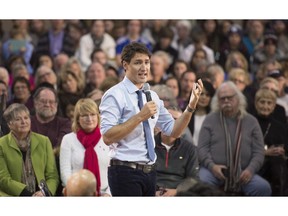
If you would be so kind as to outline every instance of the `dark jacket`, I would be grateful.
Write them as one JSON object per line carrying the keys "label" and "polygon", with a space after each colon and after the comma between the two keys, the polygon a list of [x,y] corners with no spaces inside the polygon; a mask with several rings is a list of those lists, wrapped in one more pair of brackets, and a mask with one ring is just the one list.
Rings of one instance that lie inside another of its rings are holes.
{"label": "dark jacket", "polygon": [[191,177],[198,179],[198,166],[199,166],[196,148],[192,143],[193,142],[188,142],[181,138],[176,139],[173,145],[168,152],[165,147],[161,143],[161,133],[158,133],[155,137],[155,141],[156,145],[155,149],[157,156],[156,164],[157,176],[157,184],[159,187],[163,187],[171,189],[176,189],[177,185],[185,180],[186,178]]}

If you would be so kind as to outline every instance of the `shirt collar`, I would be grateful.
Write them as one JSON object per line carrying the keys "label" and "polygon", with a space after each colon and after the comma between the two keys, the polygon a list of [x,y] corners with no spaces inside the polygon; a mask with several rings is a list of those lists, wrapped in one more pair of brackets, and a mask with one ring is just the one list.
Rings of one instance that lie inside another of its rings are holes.
{"label": "shirt collar", "polygon": [[125,76],[123,79],[123,83],[125,87],[130,94],[134,93],[138,90],[140,90],[135,86],[137,85],[135,85]]}

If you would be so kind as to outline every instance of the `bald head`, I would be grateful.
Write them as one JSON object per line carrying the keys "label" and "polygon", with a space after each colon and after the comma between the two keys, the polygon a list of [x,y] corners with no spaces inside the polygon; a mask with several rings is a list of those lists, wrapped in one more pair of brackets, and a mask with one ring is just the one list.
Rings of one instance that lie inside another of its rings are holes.
{"label": "bald head", "polygon": [[77,172],[72,174],[68,180],[67,183],[66,187],[64,189],[64,195],[67,196],[97,196],[96,187],[96,179],[93,173],[90,171],[86,169],[82,169]]}
{"label": "bald head", "polygon": [[4,81],[7,86],[9,85],[9,81],[10,77],[9,79],[9,74],[6,68],[2,67],[0,67],[0,80]]}

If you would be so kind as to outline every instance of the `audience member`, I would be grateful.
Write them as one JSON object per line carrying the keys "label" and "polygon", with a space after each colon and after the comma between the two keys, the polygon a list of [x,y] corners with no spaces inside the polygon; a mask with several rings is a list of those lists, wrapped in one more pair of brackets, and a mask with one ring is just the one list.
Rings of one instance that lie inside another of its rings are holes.
{"label": "audience member", "polygon": [[[201,49],[205,50],[206,54],[207,64],[211,64],[215,63],[214,52],[212,49],[205,44],[207,40],[206,35],[204,31],[199,29],[200,30],[196,30],[192,31],[192,38],[193,42],[190,46],[189,44],[191,55],[189,52],[190,57],[188,63],[192,59],[193,53],[194,53],[196,49]],[[188,46],[187,49],[188,51]]]}
{"label": "audience member", "polygon": [[85,74],[83,70],[81,69],[81,65],[77,58],[73,56],[71,57],[70,57],[66,63],[61,67],[60,74],[63,73],[67,72],[65,71],[70,71],[74,73],[79,79],[79,81],[81,84],[81,86],[84,86],[85,84]]}
{"label": "audience member", "polygon": [[[153,86],[150,89],[156,92],[159,98],[159,99],[163,101],[164,106],[172,116],[175,120],[179,118],[182,114],[183,113],[181,109],[179,107],[177,101],[177,97],[173,96],[172,91],[167,85],[162,84],[158,85],[160,84]],[[188,127],[186,127],[182,133],[181,136],[181,138],[187,142],[191,143],[191,142],[193,139],[192,135]],[[156,135],[158,131],[156,129],[155,133]],[[170,137],[171,140],[174,138]]]}
{"label": "audience member", "polygon": [[231,69],[236,68],[240,68],[244,70],[248,73],[250,72],[249,69],[249,62],[241,52],[236,50],[232,50],[227,56],[227,58],[225,64],[223,68],[225,68],[225,72],[228,73]]}
{"label": "audience member", "polygon": [[281,70],[272,70],[274,71],[269,71],[267,75],[269,76],[267,77],[271,77],[278,81],[279,85],[279,91],[277,99],[277,104],[278,104],[284,107],[285,109],[286,117],[288,121],[288,94],[287,89],[288,83],[288,79],[286,78]]}
{"label": "audience member", "polygon": [[184,61],[188,64],[191,58],[193,52],[191,48],[193,42],[191,36],[192,23],[188,20],[178,20],[176,24],[176,33],[174,36],[174,38],[171,45],[173,48],[177,50],[178,54],[178,59],[180,59]]}
{"label": "audience member", "polygon": [[1,137],[9,133],[10,131],[6,121],[3,117],[3,114],[6,109],[7,105],[8,95],[8,87],[5,82],[0,79],[0,137]]}
{"label": "audience member", "polygon": [[[55,157],[58,170],[60,172],[59,159],[60,146],[63,136],[71,132],[71,123],[69,119],[61,117],[57,115],[58,107],[57,109],[58,104],[57,93],[53,88],[45,87],[41,87],[36,90],[33,96],[34,101],[34,105],[35,115],[31,116],[31,120],[33,123],[31,126],[31,130],[37,133],[39,133],[48,137],[52,145],[53,150]],[[56,195],[61,195],[62,191],[61,183],[59,186]]]}
{"label": "audience member", "polygon": [[209,114],[211,109],[210,108],[211,100],[215,94],[215,90],[213,86],[210,82],[203,80],[203,89],[201,94],[200,95],[198,103],[195,111],[188,125],[188,127],[193,137],[193,144],[198,147],[198,142],[199,138],[200,130],[202,126],[203,122],[208,114]]}
{"label": "audience member", "polygon": [[87,169],[80,169],[80,170],[72,174],[69,178],[66,186],[63,190],[64,197],[65,196],[98,196],[96,187],[97,183],[95,175],[90,171]]}
{"label": "audience member", "polygon": [[187,71],[189,67],[188,68],[188,64],[185,61],[180,59],[176,59],[173,67],[172,73],[178,80],[179,81],[180,81],[182,74]]}
{"label": "audience member", "polygon": [[90,32],[82,36],[80,40],[79,49],[76,55],[76,56],[79,60],[82,66],[82,70],[85,71],[87,70],[88,66],[92,63],[90,58],[93,51],[93,50],[98,49],[102,49],[107,56],[108,60],[113,61],[111,60],[115,60],[115,51],[116,43],[112,36],[109,34],[105,32],[104,20],[93,20],[91,25],[91,29]]}
{"label": "audience member", "polygon": [[167,20],[163,19],[159,19],[161,20],[149,20],[145,21],[148,23],[144,26],[143,25],[143,30],[141,34],[141,36],[145,38],[151,43],[152,47],[154,47],[160,40],[160,35],[161,29],[167,25]]}
{"label": "audience member", "polygon": [[20,76],[14,79],[11,90],[12,96],[12,98],[7,102],[7,106],[11,105],[13,103],[20,103],[25,105],[31,112],[32,115],[33,111],[32,113],[34,107],[33,100],[31,93],[29,81],[25,78]]}
{"label": "audience member", "polygon": [[156,163],[157,183],[158,189],[156,192],[156,196],[175,196],[177,186],[188,178],[192,177],[198,179],[199,164],[198,159],[197,152],[196,148],[191,141],[189,142],[182,138],[175,138],[164,135],[161,131],[155,137],[155,150],[157,157]]}
{"label": "audience member", "polygon": [[57,75],[59,75],[63,66],[68,62],[69,58],[69,56],[65,53],[60,53],[56,55],[53,59],[54,70]]}
{"label": "audience member", "polygon": [[56,19],[49,21],[50,26],[47,32],[42,35],[39,39],[34,51],[34,58],[33,56],[34,61],[39,57],[37,56],[44,54],[48,54],[54,58],[61,53],[64,53],[70,57],[70,56],[74,55],[75,51],[73,40],[65,30],[66,25],[64,20],[59,20]]}
{"label": "audience member", "polygon": [[41,54],[43,55],[39,55],[33,66],[33,73],[34,71],[33,75],[35,76],[36,71],[39,67],[44,65],[53,70],[54,70],[54,61],[52,57],[48,54]]}
{"label": "audience member", "polygon": [[55,90],[57,90],[57,76],[53,70],[47,66],[46,65],[42,65],[37,68],[35,74],[35,89],[36,89],[43,83],[48,83],[52,85]]}
{"label": "audience member", "polygon": [[264,142],[262,133],[258,121],[251,115],[246,112],[246,103],[244,95],[238,89],[232,81],[222,83],[216,92],[212,100],[212,111],[205,119],[200,131],[198,147],[198,154],[200,165],[199,176],[201,181],[224,188],[224,191],[228,192],[237,193],[241,192],[245,195],[254,196],[271,196],[271,188],[269,183],[257,174],[263,164],[264,158]]}
{"label": "audience member", "polygon": [[217,90],[220,85],[224,82],[225,78],[225,73],[223,68],[218,64],[212,64],[208,66],[207,71],[208,79],[212,84],[215,90]]}
{"label": "audience member", "polygon": [[34,47],[33,46],[30,42],[25,39],[25,36],[23,30],[17,27],[13,27],[10,33],[11,37],[5,42],[3,43],[2,48],[2,52],[3,60],[6,61],[8,60],[10,56],[17,55],[21,55],[23,58],[27,67],[29,74],[33,74],[33,69],[30,63],[30,59],[31,59]]}
{"label": "audience member", "polygon": [[[277,96],[278,99],[279,93],[279,82],[275,79],[271,77],[267,77],[261,81],[259,89],[267,89],[273,91]],[[283,124],[287,124],[287,119],[285,113],[285,108],[281,105],[277,103],[277,99],[276,101],[276,105],[272,114],[273,118],[283,123]],[[252,114],[256,113],[255,106],[254,106],[252,107],[251,108],[250,113],[252,113]]]}
{"label": "audience member", "polygon": [[244,95],[246,99],[247,103],[247,109],[249,110],[252,105],[253,107],[254,101],[255,90],[250,86],[251,82],[249,74],[243,69],[241,68],[233,68],[229,71],[228,72],[228,80],[232,81],[237,87]]}
{"label": "audience member", "polygon": [[104,93],[102,90],[98,89],[94,89],[94,90],[87,94],[87,97],[93,99],[91,100],[95,101],[98,106],[100,105],[101,99]]}
{"label": "audience member", "polygon": [[208,64],[207,54],[205,50],[202,48],[196,48],[193,53],[191,59],[189,63],[191,69],[196,72],[197,76],[198,75],[202,73],[206,72],[206,71]]}
{"label": "audience member", "polygon": [[250,68],[251,68],[253,74],[255,74],[257,71],[261,63],[263,63],[268,60],[275,60],[280,61],[284,60],[285,56],[285,55],[282,50],[277,47],[277,43],[278,39],[276,35],[268,33],[264,35],[264,46],[253,53],[253,60],[250,64]]}
{"label": "audience member", "polygon": [[100,196],[110,195],[110,189],[108,185],[108,180],[107,176],[109,163],[110,157],[109,159],[108,152],[109,148],[103,141],[100,129],[100,115],[97,104],[91,99],[85,98],[78,101],[75,107],[74,116],[72,124],[72,132],[64,136],[61,143],[60,152],[60,169],[62,185],[65,187],[71,175],[83,168],[91,171],[95,175],[97,182],[97,194]]}
{"label": "audience member", "polygon": [[62,73],[61,72],[59,79],[58,87],[57,90],[59,102],[60,113],[62,113],[64,117],[68,117],[71,106],[72,108],[72,119],[73,117],[73,113],[74,107],[78,100],[85,97],[84,92],[84,87],[83,82],[79,82],[79,77],[75,75],[76,74],[71,71],[66,71]]}
{"label": "audience member", "polygon": [[167,78],[167,71],[169,64],[170,60],[168,54],[163,51],[158,51],[154,53],[153,53],[151,57],[151,73],[148,82],[151,86],[159,84],[164,84],[164,83]]}
{"label": "audience member", "polygon": [[250,60],[250,56],[247,49],[244,45],[242,39],[243,34],[241,26],[239,24],[235,24],[230,27],[227,37],[228,35],[226,42],[223,43],[220,49],[220,57],[218,63],[223,67],[225,67],[225,64],[227,60],[227,56],[232,52],[235,51],[239,52],[245,57],[246,61],[249,61]]}
{"label": "audience member", "polygon": [[215,60],[219,58],[219,49],[220,43],[219,24],[219,20],[215,20],[209,19],[207,20],[203,20],[199,21],[200,23],[200,25],[204,32],[206,36],[205,45],[210,48],[214,51]]}
{"label": "audience member", "polygon": [[245,46],[248,51],[250,56],[254,53],[261,47],[263,46],[263,37],[265,28],[264,23],[264,21],[260,20],[248,20],[247,23],[246,35],[243,36],[243,39],[242,39]]}
{"label": "audience member", "polygon": [[165,81],[165,85],[169,87],[172,91],[173,96],[176,98],[179,96],[180,89],[180,85],[178,79],[176,77],[172,76],[168,76],[166,80]]}
{"label": "audience member", "polygon": [[106,74],[104,66],[101,63],[97,62],[93,62],[88,68],[86,74],[86,79],[84,93],[86,95],[95,89],[99,89],[101,85],[105,80],[106,78]]}
{"label": "audience member", "polygon": [[122,64],[121,59],[121,53],[124,47],[132,42],[137,42],[145,44],[150,51],[152,51],[152,46],[150,42],[145,38],[141,36],[142,25],[141,20],[129,20],[127,26],[127,34],[124,36],[119,38],[116,42],[116,60],[117,66],[121,68]]}
{"label": "audience member", "polygon": [[11,70],[10,82],[12,82],[12,84],[17,77],[22,77],[26,78],[29,83],[30,87],[30,90],[33,91],[35,87],[34,79],[33,75],[29,74],[28,70],[27,69],[26,65],[22,64],[17,64],[13,66]]}
{"label": "audience member", "polygon": [[159,32],[159,40],[155,45],[152,52],[154,53],[157,51],[164,51],[169,55],[171,59],[171,63],[168,69],[169,74],[172,70],[173,65],[174,65],[176,60],[178,57],[178,51],[174,48],[172,46],[172,42],[174,37],[174,33],[172,29],[170,27],[166,26],[164,27],[162,27]]}
{"label": "audience member", "polygon": [[8,71],[5,67],[0,67],[0,80],[1,80],[6,83],[7,87],[8,85],[9,87],[10,79]]}
{"label": "audience member", "polygon": [[115,68],[115,69],[117,73],[117,77],[118,75],[117,66],[115,62],[116,61],[109,60],[106,53],[100,48],[96,49],[95,48],[91,54],[90,59],[91,59],[91,63],[90,66],[93,63],[98,62],[103,65],[106,71],[111,67]]}
{"label": "audience member", "polygon": [[191,71],[187,71],[183,73],[180,80],[180,87],[181,85],[180,93],[177,99],[178,103],[179,106],[182,111],[184,111],[189,103],[190,98],[192,89],[194,84],[196,80],[196,76],[195,72]]}
{"label": "audience member", "polygon": [[3,84],[4,82],[7,88],[7,100],[10,100],[11,98],[11,89],[9,85],[10,83],[10,79],[8,71],[5,67],[1,67],[0,65],[0,80],[3,81]]}
{"label": "audience member", "polygon": [[261,89],[257,91],[255,98],[255,106],[257,113],[255,116],[259,123],[263,134],[265,146],[265,158],[264,163],[259,173],[262,176],[270,183],[272,190],[272,195],[280,196],[287,195],[288,190],[287,186],[287,182],[288,172],[286,162],[286,157],[288,148],[287,131],[287,123],[286,125],[274,119],[271,115],[276,105],[276,100],[277,96],[274,92],[266,89]]}
{"label": "audience member", "polygon": [[49,192],[54,196],[59,182],[59,178],[51,143],[48,137],[39,134],[31,131],[31,124],[30,113],[27,107],[22,104],[14,103],[7,108],[4,113],[4,117],[11,131],[10,133],[0,138],[0,190],[1,195],[7,196],[44,196],[39,189],[39,184],[41,180],[45,180],[47,184]]}

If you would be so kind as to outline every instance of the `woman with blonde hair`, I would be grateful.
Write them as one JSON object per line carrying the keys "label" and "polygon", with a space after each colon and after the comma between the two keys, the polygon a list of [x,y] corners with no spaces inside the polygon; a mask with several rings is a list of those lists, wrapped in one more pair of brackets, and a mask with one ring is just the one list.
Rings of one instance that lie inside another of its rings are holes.
{"label": "woman with blonde hair", "polygon": [[97,193],[100,196],[110,196],[110,189],[108,185],[108,180],[107,176],[109,163],[110,159],[108,155],[109,148],[103,141],[100,131],[100,113],[97,105],[91,98],[85,98],[79,100],[76,104],[74,112],[74,116],[72,124],[72,132],[64,136],[61,143],[60,152],[60,169],[62,185],[65,187],[70,176],[81,169],[88,169],[95,175],[97,182]]}
{"label": "woman with blonde hair", "polygon": [[249,70],[249,67],[248,62],[244,55],[241,52],[237,51],[232,51],[232,52],[228,54],[227,59],[225,63],[225,71],[228,72],[233,68],[240,68],[244,69],[248,74]]}
{"label": "woman with blonde hair", "polygon": [[235,83],[235,84],[239,90],[243,92],[246,87],[251,83],[249,74],[243,69],[241,68],[233,68],[228,71],[228,79]]}
{"label": "woman with blonde hair", "polygon": [[277,95],[273,91],[266,89],[261,89],[256,92],[255,98],[255,104],[256,112],[254,115],[258,121],[262,131],[264,139],[265,149],[265,158],[264,163],[259,173],[263,177],[270,183],[272,190],[272,196],[287,196],[288,192],[287,181],[288,170],[287,169],[286,160],[288,147],[287,138],[287,124],[284,124],[276,120],[272,115],[276,105]]}

